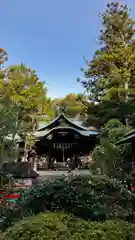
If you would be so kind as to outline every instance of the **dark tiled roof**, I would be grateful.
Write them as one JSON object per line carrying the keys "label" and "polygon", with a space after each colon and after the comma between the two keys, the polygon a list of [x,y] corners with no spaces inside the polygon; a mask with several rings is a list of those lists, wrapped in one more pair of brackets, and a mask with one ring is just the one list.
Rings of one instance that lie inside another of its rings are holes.
{"label": "dark tiled roof", "polygon": [[[95,129],[91,130],[83,126],[81,121],[77,121],[72,119],[73,120],[67,118],[62,114],[60,115],[50,123],[41,128],[37,129],[37,130],[34,134],[36,138],[36,139],[40,139],[42,137],[47,136],[50,132],[55,130],[59,131],[61,129],[69,130],[73,130],[79,133],[80,135],[88,137],[91,136],[96,136],[100,135],[101,132],[100,131]],[[64,124],[65,125],[61,124],[61,120]],[[22,142],[24,141],[23,139]]]}
{"label": "dark tiled roof", "polygon": [[65,120],[65,121],[69,126],[70,127],[71,126],[78,129],[78,130],[82,130],[83,132],[83,130],[87,131],[88,129],[80,125],[80,120],[79,123],[74,121],[74,122],[67,118],[66,117],[65,115],[61,114],[50,123],[42,128],[41,128],[36,131],[41,131],[48,130],[48,127],[53,128],[54,128],[56,123],[60,120]]}
{"label": "dark tiled roof", "polygon": [[78,130],[74,128],[70,127],[58,127],[54,128],[50,129],[52,130],[46,131],[40,131],[35,133],[35,137],[38,138],[45,136],[46,136],[52,132],[53,131],[67,130],[74,131],[77,133],[78,133],[83,136],[89,137],[90,136],[96,136],[100,135],[100,131],[87,130],[87,131],[85,130],[81,131],[83,130]]}
{"label": "dark tiled roof", "polygon": [[133,130],[131,131],[125,135],[124,136],[124,137],[117,142],[116,141],[116,145],[118,145],[130,142],[134,139],[135,139],[135,130]]}
{"label": "dark tiled roof", "polygon": [[13,162],[9,163],[4,163],[3,165],[3,169],[6,173],[11,174],[12,174],[14,178],[37,178],[38,176],[38,175],[35,171],[30,168],[28,162]]}

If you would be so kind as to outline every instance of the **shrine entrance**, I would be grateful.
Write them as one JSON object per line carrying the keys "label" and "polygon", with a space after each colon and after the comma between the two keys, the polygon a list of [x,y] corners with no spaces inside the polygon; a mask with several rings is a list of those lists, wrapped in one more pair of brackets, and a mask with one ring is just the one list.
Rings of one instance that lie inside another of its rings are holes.
{"label": "shrine entrance", "polygon": [[74,157],[73,156],[75,153],[74,143],[53,143],[52,156],[53,154],[54,160],[55,158],[57,162],[66,162],[68,158]]}
{"label": "shrine entrance", "polygon": [[[38,129],[35,133],[36,140],[35,144],[37,164],[39,168],[46,169],[58,169],[58,165],[68,166],[67,165],[67,159],[69,160],[70,159],[74,166],[78,166],[79,164],[80,159],[85,159],[87,160],[97,141],[98,141],[97,136],[101,133],[98,131],[91,131],[68,120],[64,115],[60,115],[49,124],[42,128]],[[83,161],[86,162],[85,160]]]}
{"label": "shrine entrance", "polygon": [[[36,144],[37,152],[38,155],[41,160],[43,155],[45,155],[49,169],[68,168],[68,162],[70,162],[72,166],[76,166],[79,161],[80,152],[85,150],[87,146],[86,143],[86,139],[81,134],[77,133],[75,129],[67,128],[69,129],[61,128],[62,129],[56,128],[49,132],[46,137],[41,138]],[[88,150],[89,152],[89,147]]]}

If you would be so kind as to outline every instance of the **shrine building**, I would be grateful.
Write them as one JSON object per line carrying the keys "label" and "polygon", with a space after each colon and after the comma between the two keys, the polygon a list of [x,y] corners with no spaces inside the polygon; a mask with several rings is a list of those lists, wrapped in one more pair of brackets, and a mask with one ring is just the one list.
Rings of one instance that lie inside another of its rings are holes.
{"label": "shrine building", "polygon": [[[35,145],[36,153],[39,158],[43,156],[47,156],[49,160],[53,158],[57,163],[61,162],[65,163],[66,162],[68,158],[74,158],[86,156],[89,156],[98,140],[98,136],[100,135],[100,131],[93,129],[95,130],[88,130],[90,129],[84,127],[78,123],[76,123],[65,117],[65,115],[61,114],[59,116],[50,123],[40,128],[34,133],[36,140]],[[20,141],[20,148],[22,143]]]}

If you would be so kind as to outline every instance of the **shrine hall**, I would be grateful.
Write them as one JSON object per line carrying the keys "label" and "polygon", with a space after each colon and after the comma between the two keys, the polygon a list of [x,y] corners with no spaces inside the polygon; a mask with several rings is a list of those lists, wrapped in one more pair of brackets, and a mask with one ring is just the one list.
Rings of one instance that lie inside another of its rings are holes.
{"label": "shrine hall", "polygon": [[67,118],[64,114],[60,114],[59,116],[47,125],[43,126],[37,130],[34,134],[36,139],[35,146],[36,153],[39,159],[44,158],[42,157],[47,157],[49,163],[53,158],[56,164],[57,163],[66,163],[67,159],[72,159],[72,158],[76,159],[79,157],[89,156],[91,153],[95,145],[98,141],[98,136],[100,135],[100,131],[96,130],[90,130],[79,123],[71,120]]}

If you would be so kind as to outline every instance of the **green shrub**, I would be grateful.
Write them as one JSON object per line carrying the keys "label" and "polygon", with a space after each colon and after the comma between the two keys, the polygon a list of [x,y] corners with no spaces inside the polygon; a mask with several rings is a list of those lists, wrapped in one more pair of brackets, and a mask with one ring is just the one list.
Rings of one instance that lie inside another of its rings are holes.
{"label": "green shrub", "polygon": [[100,144],[95,147],[92,154],[92,159],[93,159],[91,167],[93,170],[100,169],[100,172],[114,178],[121,180],[125,179],[127,174],[131,171],[132,171],[133,166],[132,161],[132,151],[131,144],[124,144],[116,146],[116,142],[120,140],[125,134],[131,130],[130,128],[124,125],[117,119],[112,119],[104,126],[104,130],[100,138]]}
{"label": "green shrub", "polygon": [[66,239],[75,240],[97,240],[101,239],[108,240],[135,240],[135,225],[124,222],[119,222],[107,221],[103,223],[97,223],[87,222],[83,220],[78,219],[74,217],[60,213],[49,213],[47,214],[40,214],[35,217],[30,217],[26,218],[7,230],[3,235],[1,234],[1,240],[39,240],[68,240]]}
{"label": "green shrub", "polygon": [[86,177],[77,176],[79,177],[66,178],[58,179],[52,182],[46,182],[33,187],[28,191],[23,193],[19,203],[23,210],[27,212],[31,210],[35,214],[46,211],[65,211],[69,213],[72,213],[77,216],[85,219],[96,220],[100,221],[103,220],[115,218],[119,218],[130,221],[134,218],[134,207],[133,202],[135,199],[135,195],[130,192],[117,180],[111,179],[106,176],[94,175],[90,175]]}
{"label": "green shrub", "polygon": [[23,216],[34,214],[34,215],[43,212],[57,212],[62,211],[73,214],[78,217],[84,219],[95,221],[104,221],[110,219],[120,219],[130,221],[134,221],[134,209],[135,195],[132,193],[117,180],[111,179],[106,176],[96,175],[90,175],[86,177],[77,176],[79,177],[74,177],[57,179],[54,181],[47,181],[41,184],[37,185],[26,191],[22,191],[22,196],[18,203],[18,205],[16,209],[9,210],[5,212],[5,220],[1,226],[1,228],[5,229],[13,223],[13,222],[23,218]]}

